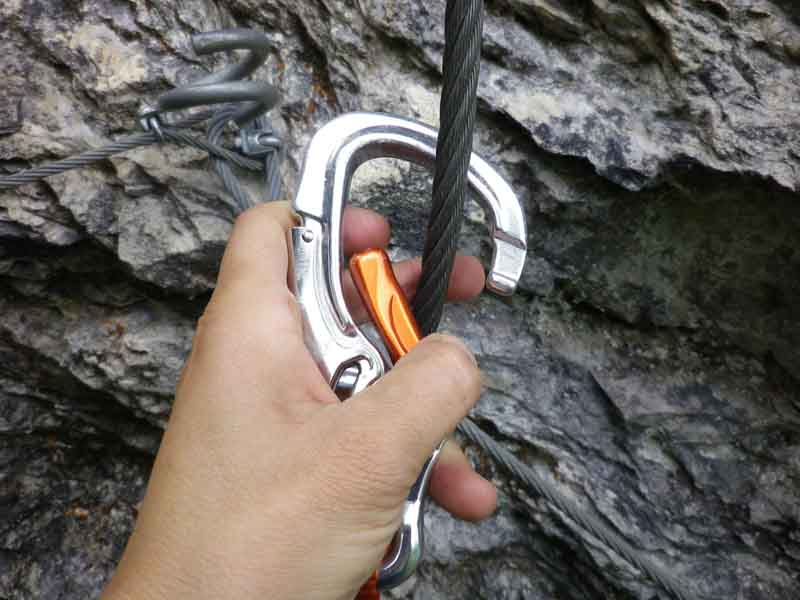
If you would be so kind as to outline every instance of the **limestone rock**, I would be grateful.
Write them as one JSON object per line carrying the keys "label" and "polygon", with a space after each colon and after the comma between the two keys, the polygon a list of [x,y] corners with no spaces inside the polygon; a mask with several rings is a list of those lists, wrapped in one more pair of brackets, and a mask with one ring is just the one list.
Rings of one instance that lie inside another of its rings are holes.
{"label": "limestone rock", "polygon": [[[491,296],[447,309],[444,328],[467,339],[486,375],[486,391],[474,414],[480,425],[569,497],[591,509],[640,550],[686,581],[694,598],[796,598],[800,592],[800,207],[800,14],[796,0],[567,0],[498,0],[487,5],[476,149],[507,177],[526,204],[531,255],[518,294],[508,302]],[[163,145],[131,152],[101,164],[0,194],[0,599],[83,598],[98,596],[129,536],[197,318],[202,315],[235,214],[207,159],[194,150]],[[445,3],[414,0],[232,0],[228,2],[0,0],[0,174],[74,154],[135,131],[138,103],[226,63],[224,56],[194,57],[189,37],[199,31],[239,25],[264,30],[273,43],[272,59],[257,75],[280,86],[285,98],[271,118],[288,146],[283,176],[286,189],[294,191],[306,143],[320,126],[346,110],[387,111],[437,124]],[[433,507],[427,521],[428,554],[419,575],[388,598],[666,599],[658,585],[537,497],[531,497],[475,447],[469,454],[501,490],[498,516],[478,526],[459,522]],[[430,174],[402,163],[381,160],[361,168],[354,183],[353,202],[382,211],[393,223],[395,256],[419,253],[430,194]],[[464,251],[489,259],[482,211],[470,203],[462,239]],[[259,182],[244,177],[255,198]]]}

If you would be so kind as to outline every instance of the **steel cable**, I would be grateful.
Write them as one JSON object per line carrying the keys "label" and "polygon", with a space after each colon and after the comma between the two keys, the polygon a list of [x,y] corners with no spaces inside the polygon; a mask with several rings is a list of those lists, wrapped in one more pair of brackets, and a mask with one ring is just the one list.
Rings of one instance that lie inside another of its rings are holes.
{"label": "steel cable", "polygon": [[253,171],[260,171],[264,168],[262,162],[248,158],[199,138],[194,137],[181,129],[209,119],[207,115],[201,118],[188,119],[182,123],[173,126],[160,128],[160,132],[152,131],[128,136],[101,148],[85,152],[79,155],[9,175],[0,177],[0,190],[13,188],[38,181],[71,170],[85,167],[124,152],[166,141],[191,146],[208,153],[216,158],[230,162],[241,168]]}
{"label": "steel cable", "polygon": [[[253,205],[251,198],[245,193],[240,184],[239,179],[234,173],[228,162],[217,157],[212,157],[212,163],[213,167],[233,199],[237,212],[242,212]],[[220,109],[209,122],[207,130],[207,138],[210,143],[216,145],[220,143],[223,133],[238,110],[234,107]]]}
{"label": "steel cable", "polygon": [[[444,78],[433,202],[425,245],[422,276],[413,309],[425,335],[438,328],[458,242],[458,236],[462,221],[468,169],[476,115],[483,9],[483,0],[448,0],[446,12],[446,44],[443,69]],[[84,167],[126,151],[164,141],[192,146],[211,155],[214,167],[233,198],[237,211],[243,211],[254,203],[244,191],[230,165],[265,174],[269,199],[276,199],[280,192],[280,163],[282,152],[278,148],[261,161],[245,157],[218,145],[229,122],[253,117],[252,87],[236,91],[243,101],[252,100],[243,107],[226,107],[214,112],[207,111],[167,126],[123,138],[102,148],[88,151],[76,156],[0,178],[0,190],[13,188],[71,170]],[[459,426],[459,431],[493,458],[495,462],[526,487],[528,492],[540,496],[561,513],[649,576],[679,600],[688,600],[696,596],[686,591],[686,584],[633,546],[599,518],[566,497],[556,487],[518,459],[467,417]],[[263,60],[263,40],[248,36],[243,46],[253,50],[243,62],[224,71],[196,82],[186,94],[173,95],[164,108],[170,109],[215,100],[208,86],[220,84],[224,78],[255,70],[257,60]],[[220,33],[207,37],[201,45],[208,52],[242,43],[242,31]],[[209,120],[206,140],[194,137],[183,130]],[[263,117],[257,127],[269,130],[269,122]],[[268,104],[275,100],[271,96],[263,101]],[[229,96],[219,102],[229,102]],[[196,88],[205,86],[203,93]]]}
{"label": "steel cable", "polygon": [[[281,191],[280,166],[283,154],[280,148],[271,147],[260,161],[222,147],[220,143],[222,134],[229,123],[233,122],[244,128],[253,126],[271,134],[274,130],[264,114],[277,103],[279,96],[276,88],[264,82],[237,80],[249,76],[265,62],[270,49],[269,39],[262,33],[243,29],[232,29],[198,34],[192,40],[196,53],[202,55],[229,50],[245,50],[246,54],[241,61],[180,88],[164,93],[159,97],[156,109],[145,109],[142,119],[146,132],[122,138],[102,148],[88,151],[79,155],[9,175],[0,177],[0,190],[14,188],[74,169],[82,168],[124,152],[162,142],[168,142],[190,146],[206,152],[211,156],[214,169],[220,176],[226,189],[232,196],[235,210],[240,213],[255,204],[245,192],[230,166],[234,165],[245,170],[265,173],[268,200],[277,199]],[[171,124],[162,122],[162,113],[200,106],[208,104],[227,104],[215,112],[207,110]],[[208,139],[196,138],[184,130],[208,121]]]}
{"label": "steel cable", "polygon": [[[424,336],[436,330],[440,322],[461,229],[477,107],[477,86],[480,68],[484,0],[448,0],[445,19],[445,49],[443,61],[443,89],[432,207],[427,230],[422,273],[413,306],[415,315]],[[597,516],[592,514],[560,492],[554,484],[545,479],[484,432],[472,419],[466,418],[458,427],[459,432],[483,450],[512,477],[522,483],[528,493],[544,498],[550,506],[631,563],[679,600],[688,600],[694,596],[687,592],[685,583],[628,542]]]}
{"label": "steel cable", "polygon": [[650,558],[641,551],[633,547],[630,543],[602,521],[599,516],[595,516],[557,490],[554,484],[539,475],[536,471],[525,464],[487,434],[473,421],[469,417],[459,424],[458,431],[489,454],[495,462],[521,483],[527,490],[543,498],[564,515],[648,576],[679,600],[688,600],[695,597],[687,591],[686,583]]}
{"label": "steel cable", "polygon": [[434,179],[432,206],[428,224],[423,260],[422,274],[413,304],[414,312],[424,336],[436,330],[441,319],[445,296],[456,254],[460,229],[462,224],[464,203],[477,107],[477,86],[480,68],[480,58],[483,22],[483,0],[448,0],[446,10],[445,36],[446,42],[443,63],[443,87],[440,108],[440,131],[437,144],[437,158]]}

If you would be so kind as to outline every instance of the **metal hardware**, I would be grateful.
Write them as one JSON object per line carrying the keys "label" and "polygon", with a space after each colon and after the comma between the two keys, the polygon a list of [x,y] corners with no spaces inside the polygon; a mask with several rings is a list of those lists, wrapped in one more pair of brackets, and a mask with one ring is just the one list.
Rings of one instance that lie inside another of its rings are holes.
{"label": "metal hardware", "polygon": [[228,103],[241,103],[231,118],[240,126],[267,112],[278,103],[280,96],[277,88],[263,81],[243,81],[264,64],[270,52],[271,42],[264,33],[245,29],[230,29],[196,34],[192,38],[193,49],[198,56],[233,50],[247,50],[241,61],[186,85],[164,93],[157,100],[156,107],[148,107],[150,112],[140,112],[140,116],[149,120],[151,116],[205,105]]}
{"label": "metal hardware", "polygon": [[427,495],[427,491],[433,469],[446,442],[444,439],[435,449],[423,467],[404,504],[400,528],[395,535],[387,555],[384,559],[378,574],[378,589],[390,589],[401,584],[413,575],[422,557],[424,549],[424,513]]}
{"label": "metal hardware", "polygon": [[[341,396],[358,393],[377,380],[390,366],[389,361],[361,331],[347,309],[342,290],[343,256],[341,240],[342,218],[353,174],[363,162],[379,157],[398,158],[432,168],[435,160],[437,131],[423,124],[389,115],[365,113],[351,113],[335,119],[320,130],[311,141],[305,159],[303,173],[293,207],[303,223],[291,230],[292,272],[289,279],[303,315],[305,342],[324,377]],[[523,210],[514,192],[498,173],[481,158],[473,153],[468,178],[471,188],[486,211],[495,248],[486,286],[497,294],[508,295],[514,292],[526,259],[526,228]],[[431,472],[441,447],[429,459],[405,503],[402,526],[395,538],[389,556],[379,571],[379,588],[398,586],[414,572],[422,554],[422,506]],[[337,390],[339,379],[347,379],[346,384]]]}
{"label": "metal hardware", "polygon": [[254,125],[245,127],[237,137],[235,141],[235,145],[245,155],[256,158],[264,157],[280,150],[282,145],[281,139],[274,134],[274,130],[270,124],[265,124],[265,127],[258,127]]}
{"label": "metal hardware", "polygon": [[165,137],[161,127],[161,116],[156,108],[151,105],[146,103],[142,103],[138,115],[140,125],[143,131],[156,133],[160,141],[165,141]]}
{"label": "metal hardware", "polygon": [[[393,272],[391,263],[385,250],[373,248],[353,255],[350,259],[350,274],[362,300],[391,358],[395,362],[410,352],[422,338],[420,330],[407,299]],[[404,506],[402,523],[392,542],[379,573],[378,585],[383,588],[395,587],[412,575],[421,557],[424,546],[424,518],[428,484],[440,452],[447,441],[442,441],[427,461],[408,495]]]}

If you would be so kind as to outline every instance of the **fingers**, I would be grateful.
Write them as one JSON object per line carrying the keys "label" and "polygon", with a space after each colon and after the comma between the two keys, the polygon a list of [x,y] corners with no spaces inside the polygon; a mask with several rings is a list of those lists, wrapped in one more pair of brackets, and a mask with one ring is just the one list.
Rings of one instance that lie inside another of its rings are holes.
{"label": "fingers", "polygon": [[[485,284],[485,274],[482,264],[474,257],[461,255],[457,255],[449,285],[447,296],[447,301],[461,301],[470,299],[478,295],[482,291]],[[393,270],[407,298],[411,299],[415,295],[421,274],[421,260],[417,258],[403,261],[393,264]],[[353,317],[357,323],[363,322],[368,319],[368,314],[348,271],[343,277],[343,290],[345,299]]]}
{"label": "fingers", "polygon": [[[304,345],[300,311],[297,303],[287,286],[288,259],[287,232],[296,222],[288,203],[276,202],[258,206],[245,212],[237,219],[223,258],[216,289],[198,325],[187,369],[214,374],[213,378],[194,377],[204,385],[181,396],[190,399],[194,407],[205,398],[211,407],[210,428],[216,423],[246,427],[238,419],[251,418],[262,411],[270,411],[270,421],[301,422],[316,406],[309,399],[335,400]],[[225,403],[214,402],[217,397],[226,397]],[[305,373],[298,382],[297,373]]]}
{"label": "fingers", "polygon": [[242,289],[255,298],[276,288],[285,290],[288,265],[288,252],[286,240],[286,232],[294,223],[294,216],[287,202],[275,202],[260,205],[241,214],[237,219],[223,257],[218,278],[217,289]]}
{"label": "fingers", "polygon": [[387,475],[402,489],[410,487],[424,462],[438,443],[450,434],[478,400],[481,388],[480,372],[472,354],[462,342],[450,336],[435,334],[424,339],[388,373],[369,388],[338,407],[345,422],[339,425],[346,439],[361,445],[363,454],[377,472],[388,471]]}
{"label": "fingers", "polygon": [[[198,359],[205,355],[204,364],[234,360],[252,381],[252,388],[263,387],[265,380],[278,387],[285,379],[287,387],[295,390],[298,370],[312,369],[315,376],[302,379],[313,383],[314,397],[330,400],[330,395],[317,392],[320,378],[304,345],[300,312],[296,302],[289,292],[286,283],[289,259],[287,232],[295,223],[295,217],[287,203],[277,202],[258,206],[243,213],[237,220],[222,262],[217,287],[198,328],[194,353]],[[347,252],[360,250],[363,245],[371,246],[384,244],[388,241],[389,231],[387,222],[376,213],[361,209],[350,209],[345,212],[344,241]],[[483,287],[484,276],[480,263],[472,258],[460,257],[451,280],[450,299],[469,298]],[[412,294],[421,272],[419,261],[409,261],[398,267],[401,279]],[[295,393],[286,393],[285,403],[290,403]],[[456,344],[439,341],[430,342],[451,347]],[[203,339],[214,339],[214,344],[202,343]],[[453,361],[452,352],[441,355]],[[452,429],[458,420],[449,423]]]}
{"label": "fingers", "polygon": [[459,447],[454,441],[450,440],[445,446],[432,473],[429,490],[430,494],[440,506],[458,518],[470,521],[478,521],[488,517],[496,510],[497,494],[494,485],[476,473],[472,466]]}
{"label": "fingers", "polygon": [[377,213],[371,210],[354,207],[349,207],[344,211],[342,233],[342,243],[345,256],[349,256],[357,252],[370,248],[382,248],[388,245],[390,238],[390,228],[387,220]]}
{"label": "fingers", "polygon": [[[275,202],[258,206],[243,213],[237,220],[223,258],[218,280],[216,297],[229,296],[236,290],[249,299],[273,297],[272,292],[285,289],[288,260],[286,241],[287,230],[295,224],[295,218],[287,202]],[[389,243],[390,229],[387,220],[372,210],[350,207],[344,212],[343,247],[346,256],[371,247],[384,247]],[[485,283],[485,274],[479,261],[473,257],[457,256],[448,291],[448,300],[455,301],[470,299],[480,293]],[[399,263],[395,268],[396,276],[408,297],[413,297],[421,274],[421,260],[415,259]],[[343,281],[345,297],[356,321],[364,321],[366,314],[350,277],[347,273]]]}
{"label": "fingers", "polygon": [[[274,202],[257,206],[245,212],[237,218],[224,255],[218,279],[218,288],[235,285],[252,293],[267,291],[275,287],[285,288],[288,265],[287,230],[297,222],[288,202]],[[373,211],[357,208],[347,208],[344,214],[343,241],[344,250],[347,255],[371,247],[382,247],[388,244],[390,232],[388,222],[381,216]]]}
{"label": "fingers", "polygon": [[[388,222],[379,214],[367,209],[350,207],[345,210],[343,228],[343,245],[345,257],[370,248],[382,248],[388,245],[390,238],[390,228]],[[447,294],[447,301],[460,301],[469,299],[478,295],[485,285],[485,274],[480,261],[473,257],[457,255]],[[414,298],[421,273],[421,259],[413,259],[396,263],[393,267],[397,278],[408,298]],[[348,307],[356,322],[363,322],[369,317],[348,272],[343,277],[343,290]]]}
{"label": "fingers", "polygon": [[207,356],[210,362],[216,364],[233,359],[239,362],[243,374],[257,379],[264,366],[284,358],[285,350],[292,347],[295,356],[302,347],[302,329],[297,304],[287,287],[288,258],[287,231],[296,222],[288,203],[276,202],[258,206],[245,212],[237,218],[222,260],[216,288],[198,325],[193,352],[195,356]]}

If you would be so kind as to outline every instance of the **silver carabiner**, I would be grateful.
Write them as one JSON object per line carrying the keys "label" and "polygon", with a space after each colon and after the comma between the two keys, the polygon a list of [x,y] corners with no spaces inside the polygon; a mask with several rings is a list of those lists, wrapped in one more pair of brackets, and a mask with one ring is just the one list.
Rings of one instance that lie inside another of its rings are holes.
{"label": "silver carabiner", "polygon": [[[389,115],[369,113],[350,113],[335,119],[322,128],[311,141],[305,158],[303,172],[293,208],[303,221],[291,231],[292,255],[292,273],[289,279],[303,315],[305,342],[321,372],[333,389],[352,395],[361,391],[374,382],[390,368],[389,359],[361,331],[347,308],[342,290],[343,254],[341,239],[342,219],[352,177],[359,166],[373,158],[398,158],[432,168],[436,157],[437,131],[421,123]],[[527,253],[525,217],[519,201],[511,188],[488,163],[473,153],[468,174],[469,185],[486,211],[494,246],[491,267],[487,277],[487,288],[501,295],[513,294],[521,275]],[[427,462],[405,502],[402,524],[377,576],[379,588],[386,589],[397,586],[413,574],[422,555],[424,503],[431,472],[441,449],[441,443]]]}

